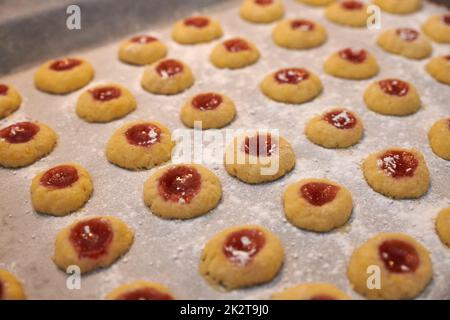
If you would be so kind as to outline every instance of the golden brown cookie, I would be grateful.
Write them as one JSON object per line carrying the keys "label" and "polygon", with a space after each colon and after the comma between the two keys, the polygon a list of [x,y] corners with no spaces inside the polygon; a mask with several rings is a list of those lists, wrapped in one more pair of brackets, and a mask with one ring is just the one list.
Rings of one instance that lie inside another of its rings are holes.
{"label": "golden brown cookie", "polygon": [[395,14],[406,14],[414,12],[418,10],[422,7],[422,0],[372,0],[373,4],[378,6],[384,11]]}
{"label": "golden brown cookie", "polygon": [[176,22],[172,30],[172,36],[173,40],[181,44],[195,44],[209,42],[213,40],[221,37],[223,33],[222,28],[219,22],[209,17],[201,16],[193,16]]}
{"label": "golden brown cookie", "polygon": [[308,122],[305,128],[306,137],[315,144],[328,148],[346,148],[359,142],[363,134],[364,130],[362,120],[355,113],[343,108],[335,108],[325,112],[321,115],[317,115]]}
{"label": "golden brown cookie", "polygon": [[450,161],[450,118],[443,118],[433,124],[428,133],[429,142],[432,149],[435,154],[443,159]]}
{"label": "golden brown cookie", "polygon": [[112,216],[90,216],[77,221],[60,231],[57,236],[55,242],[55,249],[53,259],[54,263],[61,269],[65,271],[70,266],[77,265],[82,273],[96,269],[109,266],[128,251],[133,242],[134,232],[121,220]]}
{"label": "golden brown cookie", "polygon": [[289,142],[282,137],[279,137],[267,132],[249,132],[233,139],[232,143],[228,145],[225,151],[225,168],[228,173],[246,183],[255,184],[277,180],[291,171],[294,167],[296,162],[296,158],[293,150]]}
{"label": "golden brown cookie", "polygon": [[154,94],[171,95],[180,93],[186,90],[192,86],[194,82],[194,77],[189,66],[179,60],[171,59],[167,59],[165,60],[160,60],[149,66],[145,69],[142,77],[141,84],[144,89]]}
{"label": "golden brown cookie", "polygon": [[285,289],[281,292],[276,293],[272,295],[272,299],[277,300],[351,300],[351,298],[341,290],[330,284],[324,283],[305,283]]}
{"label": "golden brown cookie", "polygon": [[20,107],[22,100],[20,93],[16,89],[10,85],[0,83],[0,119],[1,119],[9,115],[15,111]]}
{"label": "golden brown cookie", "polygon": [[54,148],[57,142],[57,135],[51,128],[40,122],[18,122],[0,130],[0,166],[14,168],[26,166],[31,164],[51,152]]}
{"label": "golden brown cookie", "polygon": [[415,87],[411,83],[398,79],[384,79],[374,82],[369,85],[364,94],[364,100],[368,108],[375,112],[385,115],[403,116],[412,114],[418,111],[422,105],[420,97]]}
{"label": "golden brown cookie", "polygon": [[57,216],[62,216],[75,211],[83,207],[90,197],[93,190],[93,185],[91,176],[84,168],[79,165],[72,163],[67,163],[56,166],[41,172],[34,177],[30,188],[31,194],[32,204],[35,210],[39,212]]}
{"label": "golden brown cookie", "polygon": [[137,65],[144,65],[151,64],[159,60],[164,58],[167,54],[167,47],[165,44],[155,37],[147,35],[138,35],[124,41],[120,44],[118,54],[120,60],[126,63]]}
{"label": "golden brown cookie", "polygon": [[84,60],[77,58],[64,58],[57,60],[52,60],[45,63],[39,67],[35,74],[34,81],[36,88],[42,91],[54,94],[66,94],[79,89],[88,84],[94,78],[94,70],[91,64]]}
{"label": "golden brown cookie", "polygon": [[290,49],[307,49],[316,47],[322,45],[327,39],[327,33],[324,27],[318,23],[307,19],[291,19],[289,20],[285,20],[277,24],[272,33],[272,39],[279,46]]}
{"label": "golden brown cookie", "polygon": [[436,15],[429,17],[425,23],[422,26],[423,31],[433,40],[440,43],[450,43],[450,14],[446,14],[442,15]]}
{"label": "golden brown cookie", "polygon": [[284,8],[283,4],[281,0],[244,0],[240,8],[239,12],[241,17],[246,20],[250,22],[257,23],[270,23],[279,19],[283,17],[284,13]]}
{"label": "golden brown cookie", "polygon": [[426,67],[426,71],[435,79],[440,82],[445,84],[450,85],[450,55],[445,55],[447,56],[442,56],[434,57],[427,63]]}
{"label": "golden brown cookie", "polygon": [[119,128],[113,135],[108,142],[106,148],[106,155],[109,161],[114,164],[123,168],[132,170],[143,169],[148,169],[170,160],[172,151],[175,144],[171,139],[171,132],[164,126],[158,122],[150,121],[132,121]]}
{"label": "golden brown cookie", "polygon": [[399,28],[395,29],[390,29],[381,33],[377,40],[378,45],[387,52],[394,54],[403,56],[412,59],[423,59],[429,57],[432,51],[431,43],[428,38],[415,29],[409,28]]}
{"label": "golden brown cookie", "polygon": [[106,297],[107,300],[174,300],[173,296],[169,289],[165,286],[161,284],[147,281],[140,280],[125,284],[118,287],[111,291]]}
{"label": "golden brown cookie", "polygon": [[289,185],[286,189],[283,196],[284,210],[287,219],[294,225],[300,228],[317,232],[327,232],[335,228],[340,227],[346,223],[351,215],[353,207],[352,197],[350,191],[343,186],[327,179],[305,179]]}
{"label": "golden brown cookie", "polygon": [[374,56],[364,49],[359,49],[345,48],[333,54],[325,61],[324,68],[325,72],[333,76],[341,78],[358,80],[371,78],[377,74],[379,70],[378,64]]}
{"label": "golden brown cookie", "polygon": [[225,229],[214,236],[204,247],[200,264],[200,273],[212,286],[229,290],[257,285],[271,281],[279,272],[283,263],[284,257],[284,251],[280,240],[272,233],[268,230],[258,225],[243,225]]}
{"label": "golden brown cookie", "polygon": [[322,91],[323,87],[321,82],[317,75],[303,68],[289,68],[285,69],[281,69],[266,76],[260,86],[262,92],[270,99],[280,102],[294,104],[300,104],[311,100],[318,96]]}
{"label": "golden brown cookie", "polygon": [[215,46],[210,56],[210,61],[218,68],[223,68],[236,69],[245,67],[251,65],[255,63],[259,60],[260,55],[259,51],[254,44],[242,38],[233,38],[225,41]]}
{"label": "golden brown cookie", "polygon": [[[370,239],[355,250],[352,255],[347,270],[347,274],[350,281],[356,291],[369,299],[410,299],[416,297],[427,285],[432,277],[432,263],[427,249],[414,239],[408,235],[400,233],[382,233]],[[375,278],[379,277],[379,287]]]}
{"label": "golden brown cookie", "polygon": [[325,16],[331,21],[338,24],[347,26],[352,27],[366,27],[369,15],[367,12],[367,6],[364,2],[357,0],[342,0],[334,3],[328,6],[325,11]]}
{"label": "golden brown cookie", "polygon": [[23,290],[22,285],[13,274],[3,269],[0,269],[0,300],[22,300],[26,299],[25,294]]}
{"label": "golden brown cookie", "polygon": [[196,123],[201,122],[201,129],[221,128],[229,124],[234,118],[236,114],[236,108],[234,102],[226,96],[222,94],[211,92],[206,93],[201,93],[189,98],[182,108],[181,111],[181,121],[188,127],[193,128]]}
{"label": "golden brown cookie", "polygon": [[439,237],[443,243],[449,247],[450,247],[450,207],[441,210],[438,215],[436,221],[436,230]]}
{"label": "golden brown cookie", "polygon": [[188,219],[203,215],[215,208],[218,204],[221,198],[222,193],[220,181],[214,173],[203,166],[195,164],[178,164],[162,168],[157,171],[145,182],[143,194],[145,204],[149,207],[153,214],[166,219]]}
{"label": "golden brown cookie", "polygon": [[430,182],[429,173],[425,160],[420,151],[414,149],[410,149],[394,147],[376,152],[368,156],[363,163],[363,171],[366,181],[373,190],[386,196],[397,199],[418,198],[425,194],[428,190]]}

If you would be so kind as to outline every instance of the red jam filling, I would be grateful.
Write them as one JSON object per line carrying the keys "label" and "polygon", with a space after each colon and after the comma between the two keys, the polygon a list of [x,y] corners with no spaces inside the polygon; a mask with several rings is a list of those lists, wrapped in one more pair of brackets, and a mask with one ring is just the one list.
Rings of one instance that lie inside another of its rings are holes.
{"label": "red jam filling", "polygon": [[310,300],[336,300],[336,298],[332,296],[325,294],[320,294],[316,295],[310,298]]}
{"label": "red jam filling", "polygon": [[444,23],[448,25],[450,25],[450,15],[444,15],[443,18],[442,17]]}
{"label": "red jam filling", "polygon": [[266,241],[265,237],[262,231],[255,229],[243,229],[232,233],[228,235],[224,243],[223,248],[223,252],[228,259],[232,262],[237,264],[244,265],[248,264],[254,256],[258,254],[265,245]]}
{"label": "red jam filling", "polygon": [[201,186],[201,176],[197,170],[193,168],[185,166],[177,166],[170,169],[159,178],[159,194],[166,200],[168,200],[182,204],[191,202],[194,197],[199,193]]}
{"label": "red jam filling", "polygon": [[339,129],[350,129],[356,126],[357,121],[354,115],[351,113],[344,110],[335,110],[330,112],[329,112],[324,115],[324,119],[329,123],[335,127]]}
{"label": "red jam filling", "polygon": [[309,73],[307,70],[300,68],[291,68],[289,69],[282,69],[275,73],[274,77],[277,82],[281,84],[297,84],[304,80],[308,79],[309,77]]}
{"label": "red jam filling", "polygon": [[182,64],[176,60],[172,59],[168,59],[159,63],[156,69],[156,70],[160,76],[164,79],[174,76],[177,74],[182,72],[184,68]]}
{"label": "red jam filling", "polygon": [[200,94],[194,97],[192,101],[192,103],[193,107],[202,111],[207,111],[216,109],[223,101],[222,97],[220,95],[213,93],[203,93],[205,94]]}
{"label": "red jam filling", "polygon": [[418,254],[415,248],[411,245],[406,242],[399,240],[386,240],[378,247],[379,255],[385,266],[390,272],[397,273],[403,273],[412,272],[416,271],[420,263],[420,259]]}
{"label": "red jam filling", "polygon": [[241,39],[235,38],[237,39],[231,39],[224,42],[223,44],[227,50],[228,51],[233,53],[235,52],[239,52],[247,50],[250,50],[250,47],[246,41]]}
{"label": "red jam filling", "polygon": [[277,142],[272,140],[272,136],[270,134],[260,135],[259,133],[251,137],[245,137],[243,147],[243,151],[247,154],[258,157],[269,157],[274,154],[278,147]]}
{"label": "red jam filling", "polygon": [[130,291],[123,294],[118,297],[117,300],[173,300],[173,298],[170,294],[164,293],[156,289],[149,287],[144,287],[146,288],[141,288]]}
{"label": "red jam filling", "polygon": [[130,39],[131,42],[139,44],[146,44],[157,41],[157,38],[151,36],[143,35],[138,35],[140,36],[136,36]]}
{"label": "red jam filling", "polygon": [[40,180],[40,184],[48,188],[60,189],[68,187],[75,183],[79,179],[77,170],[75,167],[68,165],[63,165],[52,168],[44,173]]}
{"label": "red jam filling", "polygon": [[121,90],[116,87],[110,86],[108,87],[103,87],[90,90],[90,92],[93,98],[99,101],[107,101],[118,98],[121,96]]}
{"label": "red jam filling", "polygon": [[4,287],[3,283],[0,279],[0,300],[4,299],[3,298],[3,295]]}
{"label": "red jam filling", "polygon": [[363,3],[359,1],[354,1],[351,0],[347,1],[342,1],[341,4],[342,8],[346,9],[347,10],[359,10],[363,8],[364,7]]}
{"label": "red jam filling", "polygon": [[0,95],[6,95],[9,89],[10,88],[6,85],[2,84],[0,84]]}
{"label": "red jam filling", "polygon": [[367,52],[363,49],[359,50],[355,50],[350,48],[347,48],[340,51],[339,50],[339,55],[341,58],[356,64],[361,63],[365,61],[367,57]]}
{"label": "red jam filling", "polygon": [[208,26],[210,21],[209,20],[208,18],[202,17],[191,17],[184,20],[184,23],[186,26],[190,26],[198,28],[202,28]]}
{"label": "red jam filling", "polygon": [[413,29],[409,28],[400,28],[396,30],[396,34],[403,40],[409,42],[413,41],[417,39],[419,35],[419,32]]}
{"label": "red jam filling", "polygon": [[336,186],[325,183],[319,182],[311,182],[301,186],[300,190],[301,196],[311,204],[315,206],[321,206],[330,202],[334,200],[340,188]]}
{"label": "red jam filling", "polygon": [[450,119],[448,119],[448,128],[450,131]]}
{"label": "red jam filling", "polygon": [[143,123],[144,124],[138,124],[131,127],[124,133],[126,137],[128,142],[133,145],[144,147],[150,146],[159,142],[161,138],[161,129],[155,125]]}
{"label": "red jam filling", "polygon": [[19,122],[0,130],[0,138],[5,140],[10,143],[17,144],[21,143],[25,143],[31,140],[40,130],[39,126],[33,123],[29,122]]}
{"label": "red jam filling", "polygon": [[314,29],[315,25],[314,23],[308,20],[304,19],[296,19],[298,20],[293,20],[291,23],[291,28],[294,29],[299,29],[302,31],[310,31]]}
{"label": "red jam filling", "polygon": [[95,259],[106,253],[113,238],[113,231],[109,222],[100,218],[94,218],[92,219],[78,222],[72,229],[70,233],[70,240],[77,252],[80,258],[88,258]]}
{"label": "red jam filling", "polygon": [[386,172],[387,175],[396,178],[409,177],[413,176],[415,171],[418,166],[418,161],[412,153],[405,151],[398,151],[392,150],[388,151],[381,156],[379,160],[379,167]]}
{"label": "red jam filling", "polygon": [[64,58],[66,59],[57,60],[53,62],[50,66],[51,69],[55,71],[66,71],[71,69],[81,64],[83,62],[79,60],[72,58]]}
{"label": "red jam filling", "polygon": [[450,61],[450,55],[448,55],[444,56],[445,59],[449,61]]}
{"label": "red jam filling", "polygon": [[255,3],[262,6],[267,5],[269,5],[273,3],[273,0],[255,0]]}
{"label": "red jam filling", "polygon": [[383,92],[390,95],[394,95],[399,96],[399,97],[404,96],[408,93],[409,89],[409,85],[405,82],[401,80],[395,79],[387,79],[385,80],[379,81],[378,83]]}

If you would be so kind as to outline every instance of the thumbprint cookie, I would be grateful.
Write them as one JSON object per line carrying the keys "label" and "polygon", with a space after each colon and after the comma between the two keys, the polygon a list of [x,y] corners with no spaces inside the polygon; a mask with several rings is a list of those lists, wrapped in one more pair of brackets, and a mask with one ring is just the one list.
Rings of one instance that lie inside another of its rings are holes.
{"label": "thumbprint cookie", "polygon": [[161,284],[147,281],[140,280],[122,285],[116,288],[109,293],[106,297],[107,300],[173,300],[175,299],[169,289],[165,286]]}
{"label": "thumbprint cookie", "polygon": [[381,33],[377,40],[377,44],[384,50],[387,52],[405,57],[411,59],[423,59],[429,57],[432,51],[432,47],[428,38],[418,31],[411,28],[399,28],[395,29],[390,29]]}
{"label": "thumbprint cookie", "polygon": [[225,41],[215,46],[210,56],[210,60],[214,66],[221,69],[225,68],[232,69],[237,69],[246,67],[255,63],[259,60],[260,54],[258,50],[254,44],[242,38],[233,38]]}
{"label": "thumbprint cookie", "polygon": [[428,73],[436,80],[444,84],[450,85],[450,54],[445,56],[440,56],[434,57],[427,63],[425,68]]}
{"label": "thumbprint cookie", "polygon": [[331,21],[338,24],[347,26],[352,27],[366,27],[369,15],[367,12],[367,6],[364,2],[357,0],[342,0],[334,3],[328,6],[325,11],[325,16]]}
{"label": "thumbprint cookie", "polygon": [[161,168],[156,172],[145,182],[143,195],[145,204],[149,207],[153,214],[166,219],[190,219],[205,214],[215,208],[218,204],[221,198],[222,192],[220,182],[217,176],[212,172],[203,166],[195,164],[179,164]]}
{"label": "thumbprint cookie", "polygon": [[167,54],[167,47],[165,44],[155,37],[147,35],[138,35],[133,37],[122,42],[119,47],[118,55],[120,60],[126,63],[136,65],[144,65],[151,64],[159,60],[164,58]]}
{"label": "thumbprint cookie", "polygon": [[33,178],[31,186],[31,197],[33,206],[36,211],[56,216],[62,216],[75,211],[83,207],[90,197],[93,190],[93,184],[90,174],[82,167],[76,164],[70,163],[55,166],[38,174]]}
{"label": "thumbprint cookie", "polygon": [[3,269],[0,269],[0,300],[22,300],[26,299],[22,285],[16,277],[11,273]]}
{"label": "thumbprint cookie", "polygon": [[65,271],[68,267],[74,265],[79,267],[82,273],[96,269],[106,267],[110,265],[127,252],[133,243],[134,233],[123,221],[115,217],[109,216],[91,216],[77,221],[60,231],[57,236],[55,242],[55,247],[53,259],[54,263],[61,269]]}
{"label": "thumbprint cookie", "polygon": [[433,40],[440,43],[450,43],[450,14],[446,14],[442,15],[436,15],[429,18],[427,20],[422,27],[423,31]]}
{"label": "thumbprint cookie", "polygon": [[4,118],[9,115],[15,111],[20,107],[22,100],[20,93],[16,89],[10,85],[2,83],[0,83],[0,119]]}
{"label": "thumbprint cookie", "polygon": [[126,124],[118,129],[112,136],[108,142],[106,148],[106,155],[108,160],[112,163],[120,167],[131,170],[144,169],[148,169],[170,160],[173,147],[175,145],[171,138],[171,132],[164,126],[158,122],[150,121],[134,121]]}
{"label": "thumbprint cookie", "polygon": [[279,19],[283,17],[285,9],[281,0],[244,0],[241,6],[239,11],[240,15],[243,19],[253,23],[270,23]]}
{"label": "thumbprint cookie", "polygon": [[48,61],[39,67],[35,74],[34,80],[36,88],[47,93],[58,94],[66,94],[79,89],[88,84],[94,78],[94,69],[90,63],[82,59],[69,57],[61,59]]}
{"label": "thumbprint cookie", "polygon": [[277,236],[268,230],[258,225],[244,225],[225,229],[214,236],[205,246],[201,257],[200,268],[200,274],[214,287],[229,290],[257,285],[271,281],[279,272],[283,263],[284,257],[284,251],[281,243]]}
{"label": "thumbprint cookie", "polygon": [[195,44],[209,42],[216,39],[221,37],[223,34],[222,28],[219,22],[209,17],[201,16],[193,16],[176,22],[172,30],[172,36],[173,40],[180,44]]}
{"label": "thumbprint cookie", "polygon": [[428,135],[430,145],[434,153],[441,158],[446,160],[450,160],[450,118],[444,118],[436,122],[430,129]]}
{"label": "thumbprint cookie", "polygon": [[441,210],[437,217],[436,222],[436,230],[439,237],[443,243],[449,247],[450,247],[450,207]]}
{"label": "thumbprint cookie", "polygon": [[412,13],[419,10],[422,6],[422,0],[372,0],[373,4],[378,6],[384,11],[394,14],[407,14]]}
{"label": "thumbprint cookie", "polygon": [[362,49],[345,48],[331,55],[325,62],[324,67],[325,72],[333,76],[340,78],[357,80],[368,79],[376,75],[379,71],[379,66],[374,56],[366,50]]}
{"label": "thumbprint cookie", "polygon": [[277,300],[350,300],[351,298],[341,290],[330,284],[324,283],[305,283],[285,289],[281,292],[272,295],[272,299]]}
{"label": "thumbprint cookie", "polygon": [[425,288],[432,278],[432,263],[427,249],[421,244],[409,235],[398,233],[381,233],[370,239],[359,247],[354,250],[349,262],[347,272],[348,277],[355,291],[369,299],[410,299],[415,297]]}
{"label": "thumbprint cookie", "polygon": [[300,19],[295,19],[285,20],[279,23],[274,29],[272,33],[272,40],[279,46],[290,49],[308,49],[320,46],[327,40],[327,33],[324,27],[316,22],[310,20],[298,18]]}
{"label": "thumbprint cookie", "polygon": [[54,148],[57,142],[57,135],[51,128],[44,124],[39,122],[31,122],[26,121],[22,122],[18,122],[0,130],[0,166],[13,168],[26,166],[31,164],[50,153]]}

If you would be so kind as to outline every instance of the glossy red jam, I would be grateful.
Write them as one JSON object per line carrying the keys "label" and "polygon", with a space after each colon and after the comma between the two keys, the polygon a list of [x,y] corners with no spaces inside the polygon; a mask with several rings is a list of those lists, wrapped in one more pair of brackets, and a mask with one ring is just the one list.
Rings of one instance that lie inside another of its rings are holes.
{"label": "glossy red jam", "polygon": [[4,84],[0,84],[0,95],[7,95],[9,88],[8,86]]}
{"label": "glossy red jam", "polygon": [[157,41],[157,38],[156,38],[152,36],[142,35],[138,35],[140,36],[136,36],[130,39],[131,42],[139,44],[146,44]]}
{"label": "glossy red jam", "polygon": [[95,259],[106,253],[113,238],[113,231],[111,225],[106,219],[98,218],[93,218],[91,219],[78,222],[71,230],[70,235],[70,240],[77,252],[80,258],[88,258]]}
{"label": "glossy red jam", "polygon": [[199,193],[201,186],[201,176],[195,168],[184,166],[177,166],[170,169],[159,178],[159,193],[165,200],[170,201],[177,202],[182,204],[191,202],[194,197]]}
{"label": "glossy red jam", "polygon": [[194,97],[192,101],[192,103],[193,107],[202,111],[207,111],[216,109],[223,101],[222,97],[220,95],[213,93],[203,93],[205,94],[200,94]]}
{"label": "glossy red jam", "polygon": [[362,2],[358,1],[347,0],[349,1],[342,1],[341,4],[342,8],[346,9],[347,10],[359,10],[363,8],[364,6],[364,5]]}
{"label": "glossy red jam", "polygon": [[256,4],[264,6],[265,5],[269,5],[273,3],[273,0],[254,0]]}
{"label": "glossy red jam", "polygon": [[411,245],[401,240],[386,240],[378,247],[379,253],[379,258],[383,261],[385,266],[390,272],[397,273],[405,273],[412,272],[416,271],[420,263],[420,259],[418,254],[415,248]]}
{"label": "glossy red jam", "polygon": [[79,65],[83,62],[79,60],[72,58],[64,58],[66,59],[57,60],[53,62],[50,66],[51,69],[55,71],[66,71],[78,66]]}
{"label": "glossy red jam", "polygon": [[336,300],[336,298],[332,296],[325,294],[320,294],[316,295],[310,298],[310,300]]}
{"label": "glossy red jam", "polygon": [[240,51],[250,50],[250,46],[249,45],[246,41],[242,39],[237,38],[235,39],[231,39],[224,42],[223,44],[227,50],[227,51],[232,52],[242,52]]}
{"label": "glossy red jam", "polygon": [[310,31],[314,29],[315,25],[314,23],[308,20],[304,19],[299,19],[291,21],[291,28],[294,29],[298,29],[302,31]]}
{"label": "glossy red jam", "polygon": [[91,90],[90,91],[90,92],[92,96],[95,100],[102,101],[107,101],[118,98],[121,96],[121,91],[118,87],[109,86],[107,87],[96,88]]}
{"label": "glossy red jam", "polygon": [[10,143],[17,144],[21,143],[25,143],[29,141],[34,138],[34,137],[40,130],[39,126],[33,123],[29,122],[19,122],[0,130],[0,138],[5,140]]}
{"label": "glossy red jam", "polygon": [[450,55],[448,55],[444,56],[445,59],[449,61],[450,61]]}
{"label": "glossy red jam", "polygon": [[307,70],[300,68],[291,68],[289,69],[282,69],[275,73],[274,77],[277,82],[281,84],[297,84],[304,80],[308,79],[309,77],[309,73]]}
{"label": "glossy red jam", "polygon": [[128,129],[125,133],[128,143],[138,146],[143,147],[147,147],[155,144],[159,142],[161,138],[161,129],[153,124],[145,123],[141,123],[143,124],[138,124],[133,126]]}
{"label": "glossy red jam", "polygon": [[450,15],[444,15],[442,18],[443,22],[448,25],[450,25]]}
{"label": "glossy red jam", "polygon": [[274,140],[270,134],[259,135],[259,133],[251,137],[245,137],[243,147],[243,151],[247,154],[254,156],[261,157],[268,157],[273,155],[276,151],[278,147],[277,141]]}
{"label": "glossy red jam", "polygon": [[182,64],[178,61],[173,59],[167,59],[169,60],[165,60],[158,64],[156,68],[156,70],[160,76],[164,79],[174,76],[177,74],[182,72],[184,68]]}
{"label": "glossy red jam", "polygon": [[144,287],[146,288],[141,288],[130,291],[123,294],[118,297],[117,300],[173,300],[173,297],[169,294],[165,293],[153,288],[149,287]]}
{"label": "glossy red jam", "polygon": [[419,32],[413,29],[409,28],[400,28],[396,30],[396,33],[402,40],[410,42],[415,40],[418,38],[419,34]]}
{"label": "glossy red jam", "polygon": [[202,28],[208,26],[210,21],[209,20],[208,18],[202,17],[191,17],[184,20],[184,24],[187,26],[195,27],[198,28]]}
{"label": "glossy red jam", "polygon": [[383,92],[387,94],[391,95],[400,96],[398,97],[405,96],[409,91],[409,85],[405,82],[401,80],[395,79],[385,79],[387,80],[382,80],[378,82],[379,85]]}
{"label": "glossy red jam", "polygon": [[418,161],[412,153],[405,151],[398,151],[392,150],[388,151],[381,156],[379,160],[379,167],[386,172],[387,175],[396,178],[408,177],[412,177],[415,171],[418,166]]}
{"label": "glossy red jam", "polygon": [[231,262],[236,263],[241,265],[245,265],[249,263],[253,257],[257,255],[265,245],[266,241],[265,237],[262,231],[255,229],[243,229],[232,233],[228,235],[223,245],[223,253]]}
{"label": "glossy red jam", "polygon": [[4,300],[3,299],[4,285],[2,281],[0,279],[0,300]]}
{"label": "glossy red jam", "polygon": [[355,116],[351,113],[344,110],[334,110],[329,112],[324,115],[324,119],[329,123],[335,127],[339,129],[350,129],[356,126],[357,120]]}
{"label": "glossy red jam", "polygon": [[40,184],[48,188],[57,189],[65,188],[70,186],[74,184],[79,178],[77,169],[75,167],[68,165],[55,166],[57,167],[52,168],[44,173],[40,180]]}
{"label": "glossy red jam", "polygon": [[310,182],[301,186],[300,190],[301,196],[311,204],[315,206],[321,206],[326,204],[334,200],[340,188],[336,186],[325,183],[319,182]]}
{"label": "glossy red jam", "polygon": [[363,49],[359,50],[351,49],[352,48],[347,48],[340,51],[339,50],[339,55],[341,58],[350,62],[358,64],[358,63],[362,63],[366,60],[367,56],[367,52]]}

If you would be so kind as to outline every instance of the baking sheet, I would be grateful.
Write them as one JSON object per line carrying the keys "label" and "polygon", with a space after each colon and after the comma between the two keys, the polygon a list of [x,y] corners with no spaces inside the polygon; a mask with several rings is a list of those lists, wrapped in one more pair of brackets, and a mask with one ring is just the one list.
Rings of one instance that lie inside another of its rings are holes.
{"label": "baking sheet", "polygon": [[[91,62],[96,70],[96,78],[89,86],[111,81],[120,83],[132,90],[138,102],[138,109],[123,119],[106,124],[88,124],[77,117],[74,110],[77,98],[83,90],[64,96],[53,96],[37,91],[33,86],[33,69],[5,77],[0,80],[15,85],[23,95],[24,101],[19,111],[0,123],[0,127],[25,119],[36,119],[49,125],[59,133],[58,146],[49,156],[28,167],[16,170],[0,169],[0,267],[10,270],[23,282],[28,297],[32,299],[102,299],[109,291],[125,282],[141,279],[165,283],[179,299],[267,299],[272,292],[303,282],[326,282],[334,284],[356,299],[362,298],[352,290],[346,276],[346,264],[353,250],[368,238],[380,232],[406,232],[422,242],[431,252],[433,264],[433,280],[419,298],[424,299],[439,298],[450,299],[450,250],[441,243],[434,230],[434,219],[439,210],[450,203],[450,163],[435,156],[427,144],[427,129],[439,118],[449,115],[450,87],[435,82],[424,70],[425,61],[413,61],[385,53],[374,44],[379,31],[357,30],[334,25],[324,18],[322,9],[305,6],[292,1],[285,1],[287,17],[307,17],[323,24],[328,29],[329,39],[321,48],[302,51],[290,51],[273,45],[270,36],[273,25],[252,25],[240,19],[237,13],[239,0],[204,8],[204,13],[222,21],[226,37],[243,36],[256,43],[262,54],[260,61],[251,67],[234,71],[215,69],[208,61],[208,56],[216,42],[194,46],[181,46],[170,40],[170,22],[142,31],[154,34],[168,44],[170,57],[179,58],[190,65],[197,79],[193,88],[181,94],[169,97],[152,95],[144,91],[139,84],[143,68],[122,64],[116,57],[117,43],[77,53]],[[285,177],[275,182],[261,185],[247,185],[228,175],[222,165],[208,165],[219,177],[223,186],[223,198],[218,207],[205,216],[187,221],[167,221],[152,215],[141,199],[143,183],[157,169],[135,172],[124,170],[109,164],[104,155],[105,144],[115,130],[129,120],[150,119],[162,122],[172,130],[183,127],[179,117],[179,110],[186,99],[197,92],[216,90],[234,98],[239,113],[228,129],[274,128],[290,141],[297,155],[297,167]],[[257,223],[270,229],[281,238],[286,252],[285,263],[279,275],[266,285],[229,292],[220,292],[209,286],[198,273],[199,258],[205,242],[223,228],[244,223]],[[56,268],[51,260],[54,238],[59,230],[79,218],[95,214],[116,215],[136,231],[134,244],[125,256],[109,267],[83,276],[80,290],[67,290],[66,284],[67,275]],[[421,94],[424,106],[418,113],[407,117],[386,117],[367,110],[362,99],[363,91],[372,80],[348,81],[334,78],[322,72],[322,63],[331,53],[346,46],[365,47],[376,56],[382,70],[375,79],[398,77],[413,83]],[[353,194],[354,210],[350,221],[342,228],[326,234],[318,234],[297,229],[285,220],[282,208],[281,195],[288,184],[307,177],[322,177],[334,180],[346,186]],[[395,201],[375,193],[365,182],[360,167],[361,160],[371,152],[393,145],[418,148],[423,152],[430,169],[431,187],[428,193],[420,199]],[[65,161],[78,162],[92,174],[95,192],[82,211],[60,218],[37,214],[32,210],[29,192],[31,180],[37,172]],[[332,106],[345,106],[358,113],[365,123],[365,136],[357,146],[343,150],[327,150],[308,141],[303,133],[304,124],[314,115]],[[301,105],[285,105],[268,100],[258,89],[258,84],[267,73],[288,66],[303,66],[318,74],[324,85],[324,92],[314,101]],[[428,3],[420,13],[404,16],[382,15],[382,27],[406,26],[418,28],[427,17],[446,9]],[[434,55],[447,54],[449,46],[433,43]],[[175,12],[176,17],[187,16],[193,12]]]}

